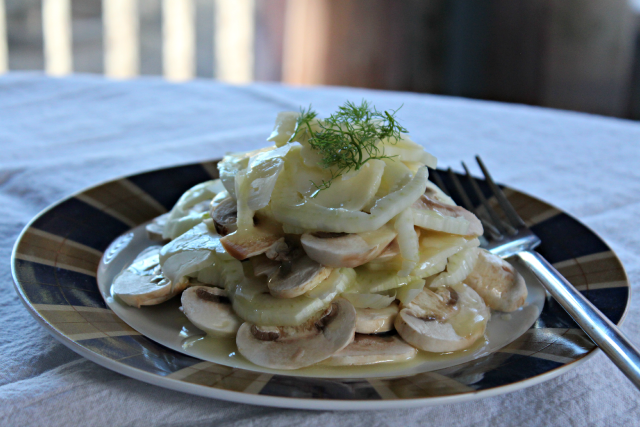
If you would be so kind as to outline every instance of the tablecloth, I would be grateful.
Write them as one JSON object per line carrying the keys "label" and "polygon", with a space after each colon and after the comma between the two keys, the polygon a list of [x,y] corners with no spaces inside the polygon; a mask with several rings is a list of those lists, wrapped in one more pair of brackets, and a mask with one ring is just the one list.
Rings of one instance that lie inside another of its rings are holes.
{"label": "tablecloth", "polygon": [[575,216],[601,235],[621,258],[632,284],[632,304],[623,329],[636,343],[640,343],[640,303],[637,290],[640,285],[640,234],[637,217],[640,212],[640,124],[624,120],[524,106],[420,94],[341,88],[294,88],[277,84],[227,85],[206,79],[176,85],[154,77],[119,82],[96,76],[78,75],[66,78],[50,78],[37,73],[15,73],[0,77],[0,425],[96,425],[326,426],[330,425],[373,426],[456,425],[474,426],[519,425],[640,425],[639,393],[601,352],[577,368],[550,381],[509,394],[458,404],[403,410],[347,412],[289,410],[245,405],[193,396],[142,383],[106,369],[75,354],[41,328],[21,304],[12,285],[9,263],[11,249],[22,227],[43,208],[65,196],[101,181],[160,167],[221,157],[227,152],[263,147],[277,112],[311,105],[325,116],[346,100],[368,99],[380,110],[402,107],[397,116],[417,141],[439,158],[439,165],[459,168],[461,159],[472,164],[474,154],[481,154],[496,180],[543,199]]}

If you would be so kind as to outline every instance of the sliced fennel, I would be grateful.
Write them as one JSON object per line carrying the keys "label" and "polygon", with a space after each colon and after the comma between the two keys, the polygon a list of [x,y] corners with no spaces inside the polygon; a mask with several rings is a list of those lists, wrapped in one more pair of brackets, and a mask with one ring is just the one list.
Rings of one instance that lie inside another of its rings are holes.
{"label": "sliced fennel", "polygon": [[406,285],[402,287],[397,290],[397,298],[402,304],[407,305],[423,290],[425,283],[425,279],[415,279],[411,281]]}
{"label": "sliced fennel", "polygon": [[477,238],[467,239],[461,236],[429,231],[420,237],[420,253],[419,260],[412,274],[415,276],[423,278],[428,277],[443,271],[447,263],[448,258],[467,248],[479,246],[479,241]]}
{"label": "sliced fennel", "polygon": [[381,309],[387,307],[395,300],[395,296],[390,296],[378,294],[362,293],[343,293],[341,296],[349,301],[356,308],[364,308]]}
{"label": "sliced fennel", "polygon": [[357,274],[355,286],[349,289],[348,291],[354,293],[378,293],[387,290],[398,288],[405,285],[416,278],[412,276],[406,276],[402,277],[398,275],[396,271],[372,271],[361,267],[356,269]]}
{"label": "sliced fennel", "polygon": [[283,158],[293,146],[288,144],[284,146],[273,150],[259,153],[251,157],[248,162],[247,168],[237,173],[235,177],[235,190],[237,202],[237,225],[239,233],[246,232],[250,232],[254,227],[254,217],[255,211],[266,207],[269,203],[273,189],[280,173],[284,166],[284,162]]}
{"label": "sliced fennel", "polygon": [[422,228],[431,230],[460,235],[464,235],[468,232],[470,223],[462,217],[456,217],[446,216],[432,210],[424,209],[417,209],[412,207],[414,224]]}
{"label": "sliced fennel", "polygon": [[172,241],[163,247],[160,252],[159,260],[164,276],[173,283],[177,283],[181,278],[209,266],[213,265],[216,258],[227,259],[231,258],[224,249],[220,243],[220,236],[213,232],[203,223],[201,223]]}
{"label": "sliced fennel", "polygon": [[319,299],[325,302],[330,302],[339,294],[343,292],[355,282],[356,274],[354,270],[350,268],[341,268],[339,269],[334,269],[328,277],[318,285],[305,294],[306,297]]}
{"label": "sliced fennel", "polygon": [[274,216],[280,222],[307,229],[331,232],[340,232],[355,233],[374,230],[379,228],[414,202],[421,196],[428,180],[428,170],[425,166],[419,170],[410,182],[399,189],[378,200],[372,208],[370,213],[339,208],[327,208],[319,205],[307,199],[303,199],[291,184],[296,178],[292,176],[291,169],[285,164],[285,168],[278,181],[272,195],[271,205]]}
{"label": "sliced fennel", "polygon": [[[371,160],[364,165],[360,170],[351,172],[335,179],[329,188],[318,192],[317,189],[310,180],[307,184],[312,185],[306,192],[301,194],[314,197],[311,202],[327,208],[341,208],[356,211],[360,211],[373,200],[380,184],[383,173],[386,164],[380,160]],[[300,176],[299,182],[304,182],[304,176]],[[323,181],[315,179],[314,183],[318,184]]]}
{"label": "sliced fennel", "polygon": [[286,144],[290,139],[295,131],[296,124],[299,112],[287,111],[278,113],[274,127],[274,128],[271,134],[267,139],[267,141],[274,142],[277,148]]}
{"label": "sliced fennel", "polygon": [[[174,239],[188,230],[192,228],[203,220],[203,216],[206,212],[206,202],[210,202],[217,194],[224,191],[224,187],[219,179],[202,182],[185,192],[171,210],[163,231],[163,237],[166,239]],[[205,205],[204,213],[200,205]]]}
{"label": "sliced fennel", "polygon": [[382,141],[381,145],[385,155],[388,156],[393,157],[397,160],[404,162],[415,162],[429,167],[435,169],[437,165],[437,159],[432,155],[425,151],[422,146],[409,139],[408,135],[402,135],[403,138],[394,143],[390,143],[387,141]]}
{"label": "sliced fennel", "polygon": [[232,198],[236,199],[235,182],[235,176],[241,171],[248,167],[250,158],[255,155],[273,150],[273,146],[247,152],[233,153],[227,154],[217,165],[220,175],[220,180]]}
{"label": "sliced fennel", "polygon": [[469,248],[461,251],[450,257],[447,264],[446,271],[434,276],[429,277],[427,280],[426,285],[433,288],[453,285],[461,282],[470,274],[474,267],[478,256],[478,248]]}
{"label": "sliced fennel", "polygon": [[246,321],[259,325],[266,326],[297,326],[303,323],[316,314],[321,310],[325,309],[331,302],[315,298],[309,298],[303,295],[293,298],[278,298],[274,297],[268,293],[261,293],[255,295],[250,301],[237,294],[233,299],[233,308],[236,314]]}
{"label": "sliced fennel", "polygon": [[395,220],[394,225],[395,230],[398,232],[397,239],[402,259],[402,268],[398,273],[399,276],[409,276],[419,261],[419,242],[417,234],[414,228],[412,212],[410,209],[406,209],[398,215]]}

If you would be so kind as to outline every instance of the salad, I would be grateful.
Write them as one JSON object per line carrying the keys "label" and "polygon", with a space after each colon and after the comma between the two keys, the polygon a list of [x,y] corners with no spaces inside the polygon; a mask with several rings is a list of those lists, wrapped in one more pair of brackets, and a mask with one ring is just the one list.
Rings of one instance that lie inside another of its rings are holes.
{"label": "salad", "polygon": [[478,247],[483,225],[474,214],[461,207],[428,180],[429,168],[436,168],[436,159],[410,138],[407,130],[398,123],[395,110],[379,111],[364,100],[359,104],[347,102],[328,118],[320,119],[311,108],[278,114],[268,147],[249,152],[229,154],[218,163],[219,178],[196,185],[183,194],[171,211],[147,225],[148,236],[162,244],[147,248],[113,280],[112,292],[121,302],[136,307],[158,304],[181,294],[181,310],[191,323],[212,337],[234,337],[239,353],[254,364],[272,369],[296,369],[320,363],[331,365],[357,365],[410,360],[420,351],[441,353],[467,349],[483,337],[492,310],[511,312],[522,306],[528,295],[524,280],[510,264]]}

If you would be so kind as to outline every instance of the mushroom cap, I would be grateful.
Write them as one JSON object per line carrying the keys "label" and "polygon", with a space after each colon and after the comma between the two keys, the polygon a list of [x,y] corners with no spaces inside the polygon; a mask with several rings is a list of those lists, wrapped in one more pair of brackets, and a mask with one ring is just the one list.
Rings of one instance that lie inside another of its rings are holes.
{"label": "mushroom cap", "polygon": [[233,257],[239,260],[243,260],[267,252],[272,246],[280,243],[283,236],[282,226],[269,217],[256,214],[253,218],[254,223],[249,229],[239,229],[221,238],[220,242],[228,253]]}
{"label": "mushroom cap", "polygon": [[417,353],[417,349],[403,341],[399,336],[388,336],[384,337],[372,335],[365,335],[356,333],[354,341],[346,347],[329,358],[323,364],[331,366],[364,365],[387,362],[391,362],[406,361],[412,359]]}
{"label": "mushroom cap", "polygon": [[279,298],[293,298],[302,294],[312,289],[329,276],[332,270],[319,264],[305,255],[291,262],[284,262],[279,266],[278,270],[269,277],[268,284],[269,290],[272,295]]}
{"label": "mushroom cap", "polygon": [[405,341],[422,350],[432,352],[445,352],[461,350],[470,346],[483,335],[490,316],[490,312],[479,295],[467,285],[461,283],[452,287],[437,288],[435,292],[426,287],[408,306],[403,306],[394,323],[396,329]]}
{"label": "mushroom cap", "polygon": [[163,277],[159,264],[159,258],[160,246],[153,246],[142,251],[136,258],[130,266],[115,277],[113,283],[111,291],[125,303],[138,308],[144,305],[156,305],[168,300],[186,288],[189,284],[188,280],[184,279],[175,284],[173,291],[172,288],[172,283]]}
{"label": "mushroom cap", "polygon": [[235,335],[242,322],[242,321],[234,312],[225,290],[219,288],[204,286],[193,286],[184,291],[181,298],[183,312],[188,319],[197,327],[212,336],[219,336],[223,337]]}
{"label": "mushroom cap", "polygon": [[480,250],[478,256],[474,269],[467,277],[464,282],[475,290],[484,300],[491,309],[507,312],[515,311],[525,303],[528,293],[524,279],[514,268],[511,264],[499,257],[485,250]]}
{"label": "mushroom cap", "polygon": [[280,265],[280,263],[272,260],[263,255],[260,255],[249,258],[253,269],[253,273],[255,277],[263,275],[267,277],[271,276],[273,273],[277,272]]}
{"label": "mushroom cap", "polygon": [[378,256],[393,240],[397,234],[391,227],[383,227],[377,230],[354,234],[333,234],[319,233],[313,234],[307,233],[302,235],[301,242],[303,248],[309,257],[323,265],[333,267],[346,267],[353,268],[365,264]]}
{"label": "mushroom cap", "polygon": [[216,230],[220,235],[224,236],[237,230],[237,201],[231,197],[228,197],[218,204],[214,206],[212,204],[212,209],[210,213],[215,225]]}
{"label": "mushroom cap", "polygon": [[394,302],[387,307],[381,309],[365,308],[356,308],[356,333],[365,334],[370,334],[386,332],[390,331],[394,329],[394,322],[399,310],[397,302]]}
{"label": "mushroom cap", "polygon": [[396,329],[403,339],[415,347],[425,351],[438,353],[455,351],[467,348],[473,344],[478,338],[484,334],[484,328],[472,334],[462,337],[458,335],[451,324],[437,321],[426,321],[416,317],[410,310],[402,309],[396,318],[395,325]]}
{"label": "mushroom cap", "polygon": [[272,327],[261,328],[251,323],[243,323],[237,333],[236,342],[240,354],[256,365],[274,369],[292,370],[312,365],[328,358],[345,347],[353,340],[355,332],[355,310],[349,302],[343,299],[337,299],[330,305],[330,312],[322,318],[314,322],[310,322],[301,327],[294,328]]}

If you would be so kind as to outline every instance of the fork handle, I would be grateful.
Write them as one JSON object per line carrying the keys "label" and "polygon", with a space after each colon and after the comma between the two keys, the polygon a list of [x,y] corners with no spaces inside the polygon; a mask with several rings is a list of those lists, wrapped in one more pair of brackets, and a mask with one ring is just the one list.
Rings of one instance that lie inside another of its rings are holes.
{"label": "fork handle", "polygon": [[552,266],[549,262],[536,252],[530,251],[523,251],[517,254],[542,283],[545,288],[594,342],[634,384],[640,390],[640,354],[638,350],[612,322],[589,301]]}

